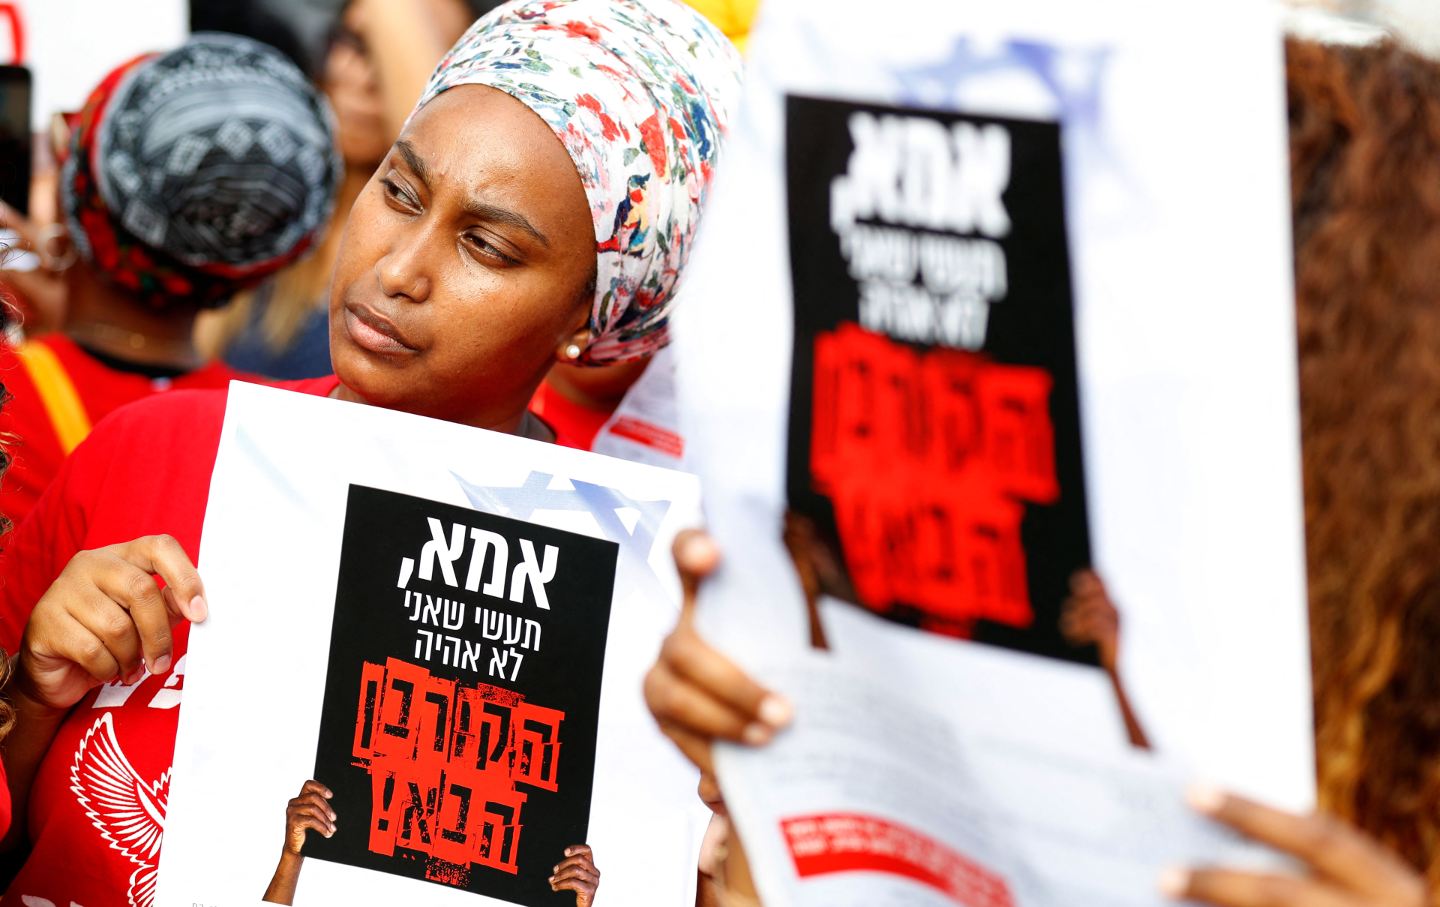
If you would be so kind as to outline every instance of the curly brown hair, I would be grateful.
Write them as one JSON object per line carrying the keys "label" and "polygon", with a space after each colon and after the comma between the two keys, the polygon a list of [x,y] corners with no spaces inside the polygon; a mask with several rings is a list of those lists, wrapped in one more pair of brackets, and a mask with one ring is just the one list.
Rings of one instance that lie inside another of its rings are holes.
{"label": "curly brown hair", "polygon": [[1440,650],[1440,66],[1392,42],[1349,48],[1290,41],[1287,46],[1303,466],[1320,805],[1369,832],[1427,874],[1432,892],[1440,892],[1440,677],[1432,661]]}

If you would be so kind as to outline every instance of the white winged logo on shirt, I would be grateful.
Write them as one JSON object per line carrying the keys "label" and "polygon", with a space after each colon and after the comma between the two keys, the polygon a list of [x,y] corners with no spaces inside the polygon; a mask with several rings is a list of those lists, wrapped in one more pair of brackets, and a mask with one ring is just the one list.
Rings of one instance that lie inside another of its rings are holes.
{"label": "white winged logo on shirt", "polygon": [[106,841],[139,867],[130,878],[129,907],[152,907],[155,894],[155,883],[168,799],[169,770],[156,782],[147,786],[130,763],[116,739],[111,712],[106,712],[96,722],[79,745],[71,771],[72,788],[86,814]]}

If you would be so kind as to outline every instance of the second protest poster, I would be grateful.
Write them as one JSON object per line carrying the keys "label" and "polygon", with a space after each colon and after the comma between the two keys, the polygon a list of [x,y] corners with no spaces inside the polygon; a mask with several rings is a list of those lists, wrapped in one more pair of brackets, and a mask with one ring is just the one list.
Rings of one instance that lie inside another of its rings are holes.
{"label": "second protest poster", "polygon": [[[1126,0],[1081,5],[920,1],[890,16],[846,0],[772,0],[753,38],[745,101],[698,251],[676,337],[685,430],[723,560],[696,613],[704,636],[797,705],[794,726],[767,748],[719,748],[718,777],[765,899],[785,903],[1153,904],[1161,866],[1220,858],[1224,840],[1183,809],[1183,782],[1204,779],[1297,810],[1314,800],[1281,42],[1273,9],[1233,0],[1183,10]],[[967,897],[980,879],[995,897]],[[827,654],[804,653],[823,634]]]}

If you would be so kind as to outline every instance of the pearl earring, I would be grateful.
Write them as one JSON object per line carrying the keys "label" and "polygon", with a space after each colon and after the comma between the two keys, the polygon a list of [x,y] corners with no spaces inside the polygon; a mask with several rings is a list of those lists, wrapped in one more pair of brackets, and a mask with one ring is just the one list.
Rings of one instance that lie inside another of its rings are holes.
{"label": "pearl earring", "polygon": [[579,358],[582,352],[581,348],[578,344],[572,343],[566,347],[565,351],[566,359],[575,360]]}

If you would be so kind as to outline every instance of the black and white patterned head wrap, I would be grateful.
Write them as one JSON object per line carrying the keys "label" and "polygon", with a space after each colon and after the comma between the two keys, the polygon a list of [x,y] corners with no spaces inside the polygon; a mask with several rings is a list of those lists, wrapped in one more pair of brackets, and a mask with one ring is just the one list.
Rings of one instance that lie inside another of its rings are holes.
{"label": "black and white patterned head wrap", "polygon": [[329,221],[342,168],[334,140],[333,117],[324,99],[293,64],[269,46],[231,34],[197,34],[173,52],[132,61],[111,74],[92,94],[76,126],[62,173],[65,214],[79,249],[99,271],[156,309],[176,304],[215,305],[300,257]]}

